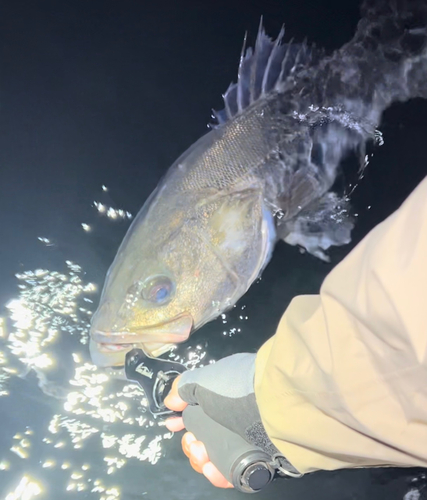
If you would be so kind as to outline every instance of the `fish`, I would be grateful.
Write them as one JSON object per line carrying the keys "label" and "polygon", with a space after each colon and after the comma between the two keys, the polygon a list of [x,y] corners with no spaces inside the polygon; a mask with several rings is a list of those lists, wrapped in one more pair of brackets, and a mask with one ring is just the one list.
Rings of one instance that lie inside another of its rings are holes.
{"label": "fish", "polygon": [[215,125],[174,162],[133,221],[107,274],[99,305],[91,320],[90,351],[93,362],[100,367],[123,367],[126,353],[136,346],[155,358],[163,354],[176,344],[186,341],[192,333],[230,308],[240,299],[265,268],[278,241],[300,246],[315,257],[326,260],[329,247],[349,244],[354,223],[347,194],[333,190],[342,160],[354,150],[363,156],[365,145],[374,138],[383,113],[392,103],[427,96],[427,1],[367,0],[360,6],[362,14],[353,39],[330,54],[306,43],[284,43],[284,28],[274,40],[267,35],[261,23],[253,49],[244,44],[239,64],[237,82],[230,85],[224,95],[224,110],[214,111]]}

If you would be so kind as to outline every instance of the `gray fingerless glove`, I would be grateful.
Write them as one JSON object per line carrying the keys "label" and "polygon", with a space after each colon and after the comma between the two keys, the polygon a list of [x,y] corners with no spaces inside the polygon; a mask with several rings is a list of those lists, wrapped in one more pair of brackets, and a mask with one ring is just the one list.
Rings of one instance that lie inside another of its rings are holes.
{"label": "gray fingerless glove", "polygon": [[[254,389],[255,362],[256,354],[246,353],[240,353],[222,359],[214,364],[183,373],[178,384],[178,391],[181,398],[190,405],[200,405],[206,415],[224,427],[239,435],[248,442],[260,448],[272,457],[277,454],[282,455],[269,438],[262,423],[255,396]],[[286,464],[282,464],[289,472],[298,474],[298,472],[287,460]]]}

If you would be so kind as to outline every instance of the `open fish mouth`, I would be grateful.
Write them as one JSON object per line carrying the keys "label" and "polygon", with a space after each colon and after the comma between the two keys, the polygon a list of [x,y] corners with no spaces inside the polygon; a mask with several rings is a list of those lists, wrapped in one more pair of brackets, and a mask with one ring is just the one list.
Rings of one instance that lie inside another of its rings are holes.
{"label": "open fish mouth", "polygon": [[187,313],[183,313],[164,323],[133,329],[132,331],[110,332],[98,331],[96,330],[91,332],[91,343],[90,347],[92,358],[100,366],[124,365],[124,355],[133,348],[141,348],[148,354],[155,357],[159,356],[170,349],[174,344],[186,341],[189,337],[193,328],[193,319],[191,315]]}

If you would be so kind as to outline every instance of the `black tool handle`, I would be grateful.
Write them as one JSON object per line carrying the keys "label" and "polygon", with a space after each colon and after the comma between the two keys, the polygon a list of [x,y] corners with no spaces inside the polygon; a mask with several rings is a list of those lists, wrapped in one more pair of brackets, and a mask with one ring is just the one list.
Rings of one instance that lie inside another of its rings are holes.
{"label": "black tool handle", "polygon": [[[250,444],[241,437],[218,423],[206,415],[199,405],[186,407],[182,414],[185,427],[195,435],[198,440],[204,442],[210,459],[237,490],[248,493],[255,493],[267,485],[274,478],[275,470],[270,464],[271,458],[264,451]],[[137,382],[144,391],[148,401],[150,411],[154,417],[163,417],[178,416],[176,412],[168,409],[164,404],[164,399],[170,391],[174,379],[185,371],[186,367],[180,363],[148,356],[142,349],[133,349],[126,355],[125,370],[128,379]]]}
{"label": "black tool handle", "polygon": [[275,470],[270,464],[272,458],[259,448],[252,445],[238,435],[218,423],[205,414],[199,405],[185,407],[182,415],[186,429],[193,433],[197,439],[204,443],[210,459],[220,471],[237,490],[247,493],[254,493],[259,491],[270,483],[274,476]]}

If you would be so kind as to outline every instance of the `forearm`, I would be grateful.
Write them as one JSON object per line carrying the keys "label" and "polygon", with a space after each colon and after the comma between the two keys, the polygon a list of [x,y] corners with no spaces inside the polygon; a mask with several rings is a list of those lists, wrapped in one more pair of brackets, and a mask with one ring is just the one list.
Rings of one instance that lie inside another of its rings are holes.
{"label": "forearm", "polygon": [[378,465],[427,466],[427,350],[427,179],[425,179],[398,211],[373,230],[326,278],[319,296],[295,297],[285,313],[275,335],[258,352],[255,379],[255,392],[263,423],[271,439],[295,467],[302,472],[323,469]]}

